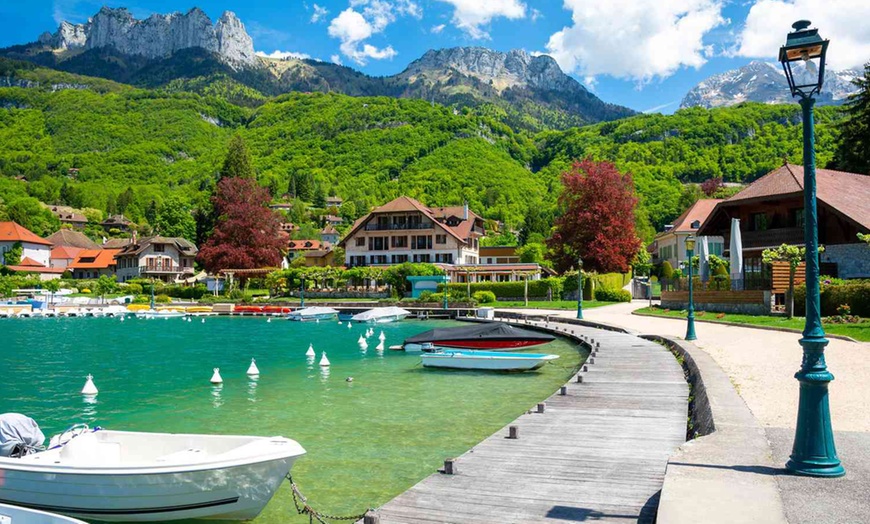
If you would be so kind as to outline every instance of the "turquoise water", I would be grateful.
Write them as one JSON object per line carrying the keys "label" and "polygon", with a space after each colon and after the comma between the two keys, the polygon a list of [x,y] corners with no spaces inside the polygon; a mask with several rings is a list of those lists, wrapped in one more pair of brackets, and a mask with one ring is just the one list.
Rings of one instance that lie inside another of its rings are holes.
{"label": "turquoise water", "polygon": [[[364,353],[356,342],[365,327],[356,323],[351,329],[333,322],[299,323],[279,319],[210,317],[187,322],[178,318],[149,320],[97,318],[0,319],[0,371],[0,412],[21,412],[35,419],[48,436],[80,422],[121,430],[202,433],[282,435],[299,441],[308,452],[293,468],[294,477],[314,508],[333,514],[355,513],[384,503],[436,470],[446,457],[459,455],[558,389],[586,356],[576,345],[562,338],[532,351],[559,354],[561,358],[534,372],[509,374],[423,369],[418,355],[376,350],[378,332],[385,331],[387,347],[425,330],[459,323],[446,321],[409,321],[378,326]],[[255,523],[305,522],[309,519],[296,516],[286,482]],[[100,392],[94,403],[86,402],[79,393],[89,372]],[[255,383],[244,375],[252,357],[262,373]],[[222,389],[209,385],[213,367],[219,367],[224,380]],[[324,349],[332,365],[323,371],[317,363]],[[311,343],[317,352],[317,359],[310,363],[304,354]]]}

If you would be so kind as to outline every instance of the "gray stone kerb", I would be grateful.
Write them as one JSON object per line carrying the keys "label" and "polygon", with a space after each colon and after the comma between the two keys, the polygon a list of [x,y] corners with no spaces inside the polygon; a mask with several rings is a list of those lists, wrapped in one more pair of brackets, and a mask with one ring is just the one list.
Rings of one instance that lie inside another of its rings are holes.
{"label": "gray stone kerb", "polygon": [[662,343],[683,357],[695,397],[694,425],[702,436],[687,442],[669,459],[656,522],[667,524],[697,523],[724,524],[754,523],[783,524],[788,523],[775,476],[784,472],[782,465],[773,463],[772,453],[764,430],[732,385],[727,375],[709,354],[689,342],[659,335],[642,335],[641,337]]}

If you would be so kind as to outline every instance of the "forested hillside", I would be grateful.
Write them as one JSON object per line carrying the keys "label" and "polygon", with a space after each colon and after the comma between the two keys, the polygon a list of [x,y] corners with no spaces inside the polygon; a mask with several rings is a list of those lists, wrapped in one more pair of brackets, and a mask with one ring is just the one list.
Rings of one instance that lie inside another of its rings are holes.
{"label": "forested hillside", "polygon": [[[135,89],[122,84],[0,61],[0,84],[27,87],[0,87],[0,207],[27,196],[46,202],[123,213],[141,224],[150,220],[149,212],[175,194],[192,209],[205,203],[210,193],[231,135],[240,133],[250,148],[259,182],[277,199],[288,193],[310,201],[332,193],[352,202],[356,216],[400,194],[409,194],[431,205],[459,204],[465,199],[483,217],[504,221],[511,228],[519,227],[530,212],[552,214],[559,191],[558,175],[575,158],[613,159],[620,169],[632,172],[641,200],[642,231],[647,235],[680,213],[683,184],[720,176],[726,181],[749,182],[780,164],[784,158],[800,160],[800,125],[798,105],[774,106],[755,104],[711,110],[687,109],[670,116],[646,115],[558,132],[532,133],[512,130],[498,115],[469,110],[461,111],[419,100],[296,93],[237,106],[257,96],[234,84],[192,85],[206,94],[189,93],[182,81],[160,90]],[[822,166],[832,157],[838,114],[836,107],[817,109],[819,162]]]}

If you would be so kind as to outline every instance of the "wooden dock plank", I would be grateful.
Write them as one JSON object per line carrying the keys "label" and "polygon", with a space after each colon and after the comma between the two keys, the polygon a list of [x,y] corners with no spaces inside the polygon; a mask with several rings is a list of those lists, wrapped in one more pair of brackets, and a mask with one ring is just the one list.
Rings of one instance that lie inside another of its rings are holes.
{"label": "wooden dock plank", "polygon": [[663,346],[627,334],[553,322],[548,326],[592,338],[601,348],[581,374],[584,382],[577,384],[575,375],[567,385],[566,395],[555,394],[546,400],[545,413],[527,412],[509,425],[519,426],[519,439],[508,439],[506,426],[455,460],[457,475],[433,474],[378,509],[380,524],[431,523],[563,523],[585,521],[608,522],[652,522],[658,492],[662,485],[668,457],[685,441],[688,389],[681,367]]}

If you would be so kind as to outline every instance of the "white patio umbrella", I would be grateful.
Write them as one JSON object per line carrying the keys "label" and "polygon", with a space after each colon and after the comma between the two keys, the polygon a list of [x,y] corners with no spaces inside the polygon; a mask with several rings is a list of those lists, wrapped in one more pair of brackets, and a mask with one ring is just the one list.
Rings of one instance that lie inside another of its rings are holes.
{"label": "white patio umbrella", "polygon": [[742,240],[740,230],[740,220],[736,218],[732,218],[731,226],[730,249],[730,266],[731,290],[743,290],[743,269]]}
{"label": "white patio umbrella", "polygon": [[699,274],[701,282],[708,282],[710,277],[709,254],[708,236],[702,236],[698,238],[699,244]]}

